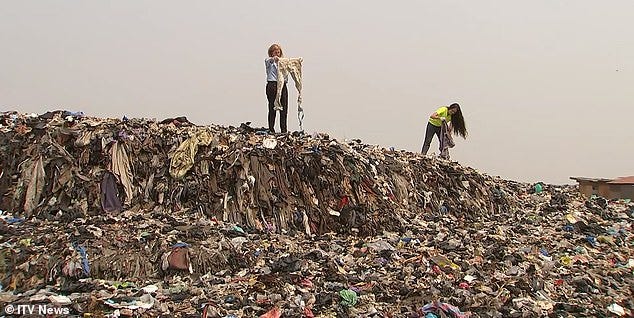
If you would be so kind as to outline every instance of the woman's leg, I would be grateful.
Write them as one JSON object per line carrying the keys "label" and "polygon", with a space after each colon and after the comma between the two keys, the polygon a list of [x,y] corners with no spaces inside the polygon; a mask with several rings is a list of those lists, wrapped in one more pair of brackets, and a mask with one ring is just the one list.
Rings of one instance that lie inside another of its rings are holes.
{"label": "woman's leg", "polygon": [[287,132],[287,125],[288,103],[288,92],[286,83],[284,83],[284,84],[281,95],[281,103],[283,108],[280,112],[280,124],[281,132],[283,133]]}
{"label": "woman's leg", "polygon": [[439,139],[440,137],[440,127],[435,126],[428,122],[427,124],[425,136],[423,146],[421,152],[424,155],[426,155],[430,147],[434,134],[438,136]]}
{"label": "woman's leg", "polygon": [[275,111],[274,106],[277,91],[277,87],[276,82],[267,82],[266,89],[266,94],[268,102],[268,123],[270,132],[275,132],[274,128],[276,115],[276,109]]}

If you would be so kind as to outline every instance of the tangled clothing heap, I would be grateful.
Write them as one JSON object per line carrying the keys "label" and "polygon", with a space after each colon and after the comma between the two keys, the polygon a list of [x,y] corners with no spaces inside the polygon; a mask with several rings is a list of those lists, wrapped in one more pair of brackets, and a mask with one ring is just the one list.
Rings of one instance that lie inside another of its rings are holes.
{"label": "tangled clothing heap", "polygon": [[279,58],[278,64],[277,85],[277,92],[275,102],[275,110],[283,110],[280,100],[282,91],[284,84],[284,78],[287,78],[289,73],[292,77],[295,83],[296,88],[298,91],[298,112],[302,111],[301,106],[302,99],[301,95],[302,87],[302,66],[303,58],[299,57],[300,58]]}

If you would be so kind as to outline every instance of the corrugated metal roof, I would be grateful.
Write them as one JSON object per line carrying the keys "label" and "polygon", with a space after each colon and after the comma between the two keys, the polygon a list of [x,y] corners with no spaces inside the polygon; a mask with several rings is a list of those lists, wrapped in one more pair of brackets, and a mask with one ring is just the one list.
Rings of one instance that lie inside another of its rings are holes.
{"label": "corrugated metal roof", "polygon": [[582,181],[597,182],[608,182],[613,180],[614,179],[602,178],[597,178],[579,177],[570,177],[570,179],[578,181]]}
{"label": "corrugated metal roof", "polygon": [[634,186],[634,176],[627,176],[625,177],[619,177],[607,183],[611,184],[633,184]]}

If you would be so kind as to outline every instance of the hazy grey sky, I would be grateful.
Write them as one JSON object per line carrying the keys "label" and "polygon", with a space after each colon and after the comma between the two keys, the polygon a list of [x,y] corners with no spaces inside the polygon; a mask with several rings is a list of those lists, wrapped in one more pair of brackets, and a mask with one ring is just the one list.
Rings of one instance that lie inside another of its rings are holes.
{"label": "hazy grey sky", "polygon": [[[428,115],[438,107],[455,101],[461,104],[470,134],[467,140],[458,139],[451,158],[486,173],[520,181],[570,182],[568,176],[614,177],[634,174],[634,4],[633,0],[611,1],[583,0],[479,1],[178,1],[0,0],[0,107],[4,110],[41,113],[57,109],[80,111],[92,116],[162,118],[185,115],[196,124],[238,125],[249,120],[257,127],[266,126],[265,70],[263,61],[269,44],[279,41],[287,57],[304,57],[304,127],[307,133],[326,132],[336,139],[358,138],[367,143],[419,152]],[[294,87],[290,88],[289,129],[298,130]],[[437,139],[431,149],[437,151]]]}

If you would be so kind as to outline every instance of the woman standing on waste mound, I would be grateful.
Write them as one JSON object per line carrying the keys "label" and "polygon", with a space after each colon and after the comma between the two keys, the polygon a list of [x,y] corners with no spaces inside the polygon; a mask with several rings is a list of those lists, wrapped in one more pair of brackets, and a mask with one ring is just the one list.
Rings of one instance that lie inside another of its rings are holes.
{"label": "woman standing on waste mound", "polygon": [[[278,89],[277,90],[278,80],[278,64],[279,58],[283,57],[283,52],[281,46],[278,44],[272,44],[268,50],[268,58],[265,59],[267,81],[266,88],[266,94],[268,102],[268,121],[269,129],[271,133],[275,132],[274,128],[276,115],[275,102]],[[287,85],[287,79],[285,78],[280,98],[280,102],[282,106],[280,113],[280,131],[283,133],[287,132],[288,95]]]}
{"label": "woman standing on waste mound", "polygon": [[447,124],[448,132],[466,139],[467,131],[463,115],[459,104],[453,103],[448,107],[444,106],[439,108],[433,113],[430,116],[427,124],[424,142],[422,148],[422,154],[426,155],[430,147],[434,134],[438,137],[439,140],[441,153],[442,153],[441,129],[443,122]]}

